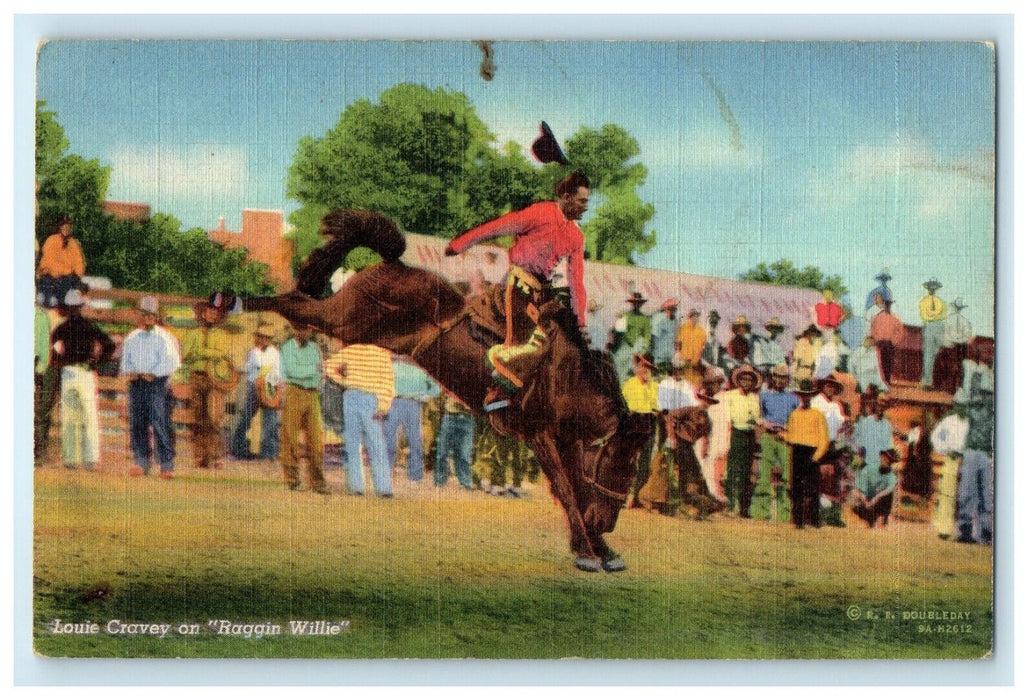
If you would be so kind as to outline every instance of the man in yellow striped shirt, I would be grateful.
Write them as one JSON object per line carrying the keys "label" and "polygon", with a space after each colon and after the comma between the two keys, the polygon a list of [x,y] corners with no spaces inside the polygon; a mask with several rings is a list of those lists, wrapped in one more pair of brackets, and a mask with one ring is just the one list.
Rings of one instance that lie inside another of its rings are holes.
{"label": "man in yellow striped shirt", "polygon": [[799,529],[808,524],[814,527],[820,527],[820,481],[819,460],[825,455],[830,443],[826,419],[822,411],[810,407],[810,401],[819,392],[807,381],[801,383],[795,392],[802,401],[802,406],[791,412],[783,436],[791,450],[791,522]]}
{"label": "man in yellow striped shirt", "polygon": [[327,361],[326,376],[343,387],[344,447],[347,458],[347,480],[350,493],[358,495],[365,493],[365,479],[362,467],[362,447],[366,446],[374,489],[380,497],[392,498],[392,484],[383,429],[380,423],[389,410],[394,394],[394,376],[390,352],[374,345],[356,344],[346,346]]}

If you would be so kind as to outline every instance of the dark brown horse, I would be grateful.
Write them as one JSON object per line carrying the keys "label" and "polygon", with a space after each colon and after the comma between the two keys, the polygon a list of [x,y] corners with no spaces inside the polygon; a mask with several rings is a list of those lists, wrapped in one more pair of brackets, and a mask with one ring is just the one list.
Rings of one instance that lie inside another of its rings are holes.
{"label": "dark brown horse", "polygon": [[[300,268],[296,291],[281,296],[244,300],[245,311],[275,311],[293,323],[307,323],[347,344],[374,344],[398,354],[409,355],[448,391],[479,412],[493,378],[485,362],[486,350],[502,336],[501,318],[494,325],[491,299],[483,298],[467,303],[461,294],[441,276],[399,262],[406,241],[391,220],[373,211],[333,211],[324,218],[322,232],[330,240],[310,256]],[[545,304],[538,322],[548,339],[524,392],[509,406],[488,415],[493,429],[529,441],[551,486],[567,517],[576,566],[586,571],[617,571],[625,568],[624,562],[606,543],[602,534],[613,531],[633,479],[635,459],[654,431],[653,417],[632,416],[625,406],[613,367],[601,354],[587,350],[571,314],[552,301]],[[317,299],[345,254],[362,245],[382,255],[382,262],[358,272],[332,297]],[[528,337],[533,323],[522,315],[515,328],[516,337]]]}

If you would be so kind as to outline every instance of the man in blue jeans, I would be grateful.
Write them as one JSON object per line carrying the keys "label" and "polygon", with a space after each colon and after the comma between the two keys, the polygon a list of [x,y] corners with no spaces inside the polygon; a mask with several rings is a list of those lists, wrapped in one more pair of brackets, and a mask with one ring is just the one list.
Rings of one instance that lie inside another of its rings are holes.
{"label": "man in blue jeans", "polygon": [[444,486],[449,477],[449,459],[452,458],[458,482],[466,489],[473,489],[472,478],[472,457],[475,417],[458,401],[450,396],[445,400],[440,429],[434,472],[434,484],[439,487]]}
{"label": "man in blue jeans", "polygon": [[438,396],[441,392],[438,384],[422,369],[407,358],[400,356],[393,358],[392,365],[394,376],[395,395],[383,425],[384,429],[388,464],[390,469],[394,467],[396,458],[398,433],[400,426],[405,434],[408,446],[407,466],[409,479],[414,482],[421,481],[423,474],[423,441],[421,417],[423,403]]}
{"label": "man in blue jeans", "polygon": [[378,420],[387,414],[394,394],[394,377],[390,353],[374,345],[356,344],[346,346],[327,361],[326,374],[329,379],[343,386],[344,446],[347,457],[347,487],[350,494],[359,495],[365,493],[365,479],[363,471],[362,448],[366,447],[374,490],[382,498],[392,498],[392,484],[383,428]]}
{"label": "man in blue jeans", "polygon": [[157,299],[152,296],[144,296],[138,304],[139,326],[128,335],[123,342],[119,373],[129,378],[129,415],[131,447],[135,464],[130,471],[130,476],[144,476],[149,473],[151,464],[151,435],[154,435],[155,455],[160,466],[160,476],[165,479],[173,478],[175,448],[171,420],[171,395],[168,383],[170,375],[180,367],[181,361],[178,343],[172,335],[158,324],[159,310]]}

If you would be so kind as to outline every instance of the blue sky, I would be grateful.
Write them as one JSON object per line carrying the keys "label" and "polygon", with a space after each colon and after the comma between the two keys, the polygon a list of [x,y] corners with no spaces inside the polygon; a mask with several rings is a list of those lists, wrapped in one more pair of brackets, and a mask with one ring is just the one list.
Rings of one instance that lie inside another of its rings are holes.
{"label": "blue sky", "polygon": [[987,44],[943,42],[496,42],[496,77],[489,83],[479,76],[480,51],[471,42],[151,41],[54,41],[38,53],[37,93],[57,115],[75,152],[113,167],[109,198],[148,202],[189,226],[215,227],[220,216],[237,229],[242,208],[293,210],[298,204],[286,199],[283,180],[301,136],[323,136],[350,103],[362,97],[375,101],[382,90],[403,81],[464,91],[500,142],[512,138],[527,147],[544,118],[562,140],[581,127],[618,123],[638,139],[649,175],[640,197],[656,206],[657,248],[638,260],[642,265],[731,278],[762,262],[785,258],[844,277],[857,311],[882,267],[890,269],[897,313],[908,323],[919,322],[916,307],[925,279],[938,277],[946,302],[962,296],[977,333],[992,334],[994,247],[994,52]]}

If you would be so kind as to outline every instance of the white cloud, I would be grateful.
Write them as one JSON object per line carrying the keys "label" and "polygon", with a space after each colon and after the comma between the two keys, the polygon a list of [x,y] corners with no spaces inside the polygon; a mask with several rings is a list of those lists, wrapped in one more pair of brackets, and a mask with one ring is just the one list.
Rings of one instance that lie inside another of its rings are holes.
{"label": "white cloud", "polygon": [[222,144],[195,144],[185,148],[124,148],[113,154],[113,168],[110,192],[111,198],[147,202],[159,208],[163,205],[189,201],[197,203],[225,200],[240,201],[245,194],[249,175],[247,154],[243,149]]}
{"label": "white cloud", "polygon": [[943,219],[955,216],[973,203],[974,198],[992,197],[995,168],[994,155],[989,151],[981,149],[960,155],[941,155],[925,143],[912,139],[874,144],[863,144],[847,155],[829,171],[814,177],[811,188],[814,206],[824,210],[837,210],[855,206],[867,199],[880,199],[893,196],[899,204],[910,208],[909,213],[923,220]]}

